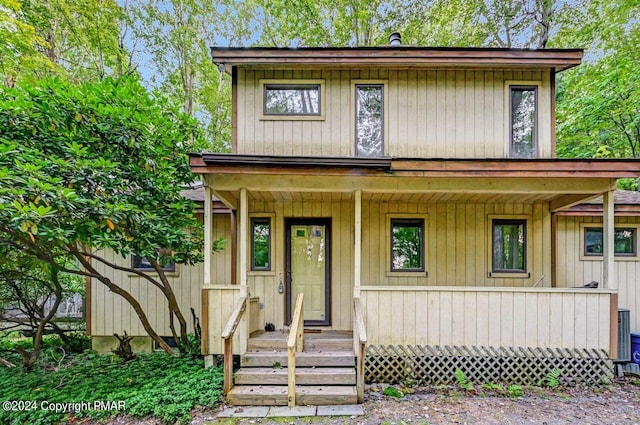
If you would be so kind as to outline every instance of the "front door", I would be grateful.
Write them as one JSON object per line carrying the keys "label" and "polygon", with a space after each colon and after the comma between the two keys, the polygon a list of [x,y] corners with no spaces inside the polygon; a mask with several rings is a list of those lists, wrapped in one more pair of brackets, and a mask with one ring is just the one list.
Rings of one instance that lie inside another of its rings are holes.
{"label": "front door", "polygon": [[303,313],[305,325],[316,326],[329,326],[331,322],[330,297],[330,219],[322,218],[312,219],[286,219],[286,245],[287,297],[286,308],[287,322],[291,323],[292,310],[295,306],[295,301],[299,293],[304,293],[304,303]]}

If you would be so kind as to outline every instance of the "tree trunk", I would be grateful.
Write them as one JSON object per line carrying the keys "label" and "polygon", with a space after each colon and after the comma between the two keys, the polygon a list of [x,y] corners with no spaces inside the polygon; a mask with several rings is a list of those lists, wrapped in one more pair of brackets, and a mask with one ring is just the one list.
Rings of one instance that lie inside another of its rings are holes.
{"label": "tree trunk", "polygon": [[85,257],[82,253],[78,252],[73,246],[69,246],[70,251],[80,262],[84,268],[106,286],[108,287],[110,291],[123,297],[132,307],[138,316],[146,332],[164,351],[173,356],[174,352],[173,349],[155,332],[139,302],[128,292],[115,284],[108,278],[100,274]]}
{"label": "tree trunk", "polygon": [[185,318],[181,311],[174,292],[170,283],[166,276],[166,274],[160,265],[154,259],[147,259],[158,274],[158,275],[164,287],[163,292],[167,300],[170,314],[170,326],[175,336],[175,331],[173,321],[173,315],[177,318],[180,328],[180,339],[184,345],[190,349],[190,343],[187,336],[187,323]]}
{"label": "tree trunk", "polygon": [[12,368],[16,367],[15,364],[12,363],[3,358],[0,357],[0,364],[1,364],[7,367]]}
{"label": "tree trunk", "polygon": [[49,312],[40,320],[38,322],[36,329],[32,338],[34,349],[30,352],[18,346],[14,347],[14,350],[22,356],[22,364],[27,369],[31,369],[38,359],[42,349],[43,336],[46,325],[52,320],[55,315],[62,300],[63,288],[59,281],[59,269],[52,265],[51,268],[51,282],[54,287],[54,292],[55,300]]}

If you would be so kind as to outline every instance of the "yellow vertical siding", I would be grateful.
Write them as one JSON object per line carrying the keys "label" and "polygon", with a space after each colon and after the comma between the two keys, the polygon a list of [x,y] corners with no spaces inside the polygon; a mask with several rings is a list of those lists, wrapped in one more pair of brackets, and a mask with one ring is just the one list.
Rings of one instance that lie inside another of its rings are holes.
{"label": "yellow vertical siding", "polygon": [[[543,242],[550,240],[550,219],[546,204],[512,204],[500,205],[476,203],[419,203],[372,201],[363,201],[362,285],[420,286],[426,285],[481,286],[513,286],[530,287],[541,275],[545,276],[539,286],[551,286],[551,260],[549,248]],[[511,214],[530,216],[528,224],[532,238],[526,245],[531,261],[527,268],[531,275],[527,278],[497,278],[488,276],[488,231],[489,215]],[[427,273],[397,274],[389,273],[387,264],[389,244],[387,229],[389,219],[392,214],[417,214],[426,218],[425,229],[425,265]]]}
{"label": "yellow vertical siding", "polygon": [[[110,292],[107,287],[95,279],[92,279],[91,300],[91,328],[93,336],[110,336],[115,333],[122,334],[125,329],[129,335],[142,336],[146,335],[138,317],[131,306],[120,296]],[[98,271],[111,278],[113,282],[131,293],[141,304],[155,330],[162,336],[171,336],[166,300],[158,288],[139,276],[120,271],[110,269],[94,260],[94,265]],[[169,273],[168,277],[176,296],[178,303],[191,331],[192,323],[190,308],[194,308],[197,316],[201,318],[201,290],[203,283],[204,264],[200,263],[194,266],[177,265],[176,273]],[[213,255],[214,273],[213,272],[214,284],[229,284],[231,257],[230,248]],[[214,238],[230,238],[230,224],[229,215],[217,213],[214,217]],[[127,267],[131,265],[131,257],[124,258],[111,251],[105,251],[103,256],[107,261]]]}
{"label": "yellow vertical siding", "polygon": [[[390,156],[436,158],[494,158],[507,156],[508,110],[505,81],[540,82],[538,110],[540,157],[551,157],[550,88],[549,73],[541,71],[530,72],[489,70],[464,71],[458,70],[355,70],[291,71],[254,70],[238,69],[238,153],[316,156],[354,156],[352,93],[351,81],[361,79],[385,80],[387,101],[385,153]],[[260,120],[261,96],[259,83],[260,79],[323,79],[325,83],[325,121]]]}
{"label": "yellow vertical siding", "polygon": [[369,345],[416,345],[569,348],[609,349],[610,290],[566,290],[555,288],[478,288],[442,287],[370,287],[362,287],[361,297]]}
{"label": "yellow vertical siding", "polygon": [[[594,280],[602,283],[603,279],[602,260],[595,258],[579,258],[583,248],[581,244],[581,223],[602,223],[602,217],[575,217],[559,216],[558,221],[557,243],[558,251],[558,262],[557,281],[559,287],[566,287],[579,286]],[[631,327],[632,332],[640,332],[640,292],[638,288],[640,281],[640,257],[625,258],[616,256],[615,262],[619,294],[618,307],[630,309]],[[626,224],[640,225],[640,217],[616,217],[616,226]]]}
{"label": "yellow vertical siding", "polygon": [[[235,285],[223,285],[207,288],[202,291],[208,298],[209,310],[207,328],[207,343],[208,353],[213,354],[220,354],[224,353],[224,341],[221,337],[223,331],[232,313],[237,302],[240,298],[240,293],[239,286]],[[233,338],[233,354],[243,354],[246,350],[246,339],[239,337],[246,334],[246,328],[254,318],[249,317],[253,309],[248,304]]]}

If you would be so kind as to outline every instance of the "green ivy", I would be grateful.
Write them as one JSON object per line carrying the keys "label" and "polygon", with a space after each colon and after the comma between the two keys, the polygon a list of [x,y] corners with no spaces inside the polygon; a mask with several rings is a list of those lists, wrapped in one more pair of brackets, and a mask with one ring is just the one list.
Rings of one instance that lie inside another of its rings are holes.
{"label": "green ivy", "polygon": [[[37,409],[19,412],[7,412],[0,409],[0,424],[52,424],[84,417],[98,419],[124,414],[139,417],[153,416],[167,423],[187,423],[190,418],[190,412],[198,406],[213,407],[217,405],[222,395],[222,371],[218,368],[204,368],[203,360],[187,357],[173,357],[162,353],[140,354],[132,361],[123,364],[116,357],[84,353],[80,355],[67,357],[62,365],[51,364],[46,368],[39,368],[29,371],[19,368],[0,368],[0,403],[9,400],[36,401]],[[58,413],[41,410],[39,405],[44,401],[51,403],[89,402],[97,401],[123,401],[126,407],[123,411],[113,410],[86,410],[76,413]]]}

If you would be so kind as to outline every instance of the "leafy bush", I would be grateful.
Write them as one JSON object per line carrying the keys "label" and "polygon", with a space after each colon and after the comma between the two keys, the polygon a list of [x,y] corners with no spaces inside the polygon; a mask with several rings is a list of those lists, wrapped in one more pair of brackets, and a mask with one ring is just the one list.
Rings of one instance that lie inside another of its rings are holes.
{"label": "leafy bush", "polygon": [[[0,412],[0,424],[50,424],[85,416],[98,419],[124,413],[134,416],[154,416],[168,423],[188,422],[191,410],[198,406],[216,406],[222,394],[222,371],[218,368],[204,368],[203,360],[186,357],[174,357],[158,353],[138,355],[135,360],[125,363],[112,356],[89,354],[66,356],[65,363],[52,371],[42,368],[27,371],[21,368],[0,368],[0,403],[9,400],[27,400],[36,402],[37,409],[28,411]],[[79,412],[61,413],[43,410],[39,407],[43,401],[51,403],[89,402],[92,406],[94,401],[124,401],[125,411],[111,410],[83,410]]]}
{"label": "leafy bush", "polygon": [[455,372],[455,376],[459,386],[463,389],[467,391],[474,391],[474,387],[473,383],[469,380],[461,369],[457,368]]}
{"label": "leafy bush", "polygon": [[397,398],[401,398],[404,397],[404,393],[395,387],[391,386],[388,386],[383,390],[382,394],[386,396]]}
{"label": "leafy bush", "polygon": [[507,392],[509,396],[509,397],[514,398],[522,397],[524,394],[522,387],[514,384],[507,387]]}
{"label": "leafy bush", "polygon": [[562,373],[562,369],[554,368],[538,383],[541,386],[547,387],[552,389],[560,386],[560,377]]}

